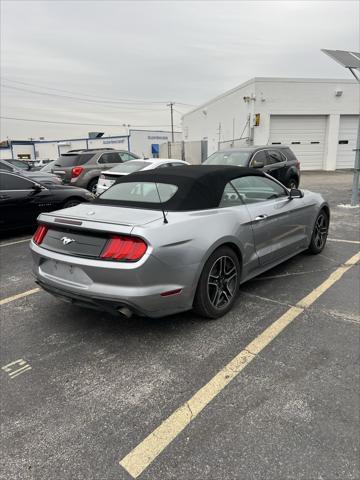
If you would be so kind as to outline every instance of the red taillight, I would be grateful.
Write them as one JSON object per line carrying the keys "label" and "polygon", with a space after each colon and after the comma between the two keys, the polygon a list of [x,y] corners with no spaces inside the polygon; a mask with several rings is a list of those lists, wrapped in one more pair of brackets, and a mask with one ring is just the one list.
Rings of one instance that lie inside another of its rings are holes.
{"label": "red taillight", "polygon": [[39,225],[33,237],[33,241],[35,244],[40,245],[42,242],[48,230],[48,227],[44,225]]}
{"label": "red taillight", "polygon": [[299,171],[300,169],[300,163],[298,160],[295,164],[298,169]]}
{"label": "red taillight", "polygon": [[76,166],[72,168],[71,173],[71,177],[74,178],[78,177],[82,172],[83,172],[84,168],[80,166]]}
{"label": "red taillight", "polygon": [[101,258],[111,260],[115,260],[132,262],[137,261],[141,259],[145,253],[147,249],[147,244],[141,239],[137,237],[125,236],[112,236],[108,241],[103,250],[100,256]]}

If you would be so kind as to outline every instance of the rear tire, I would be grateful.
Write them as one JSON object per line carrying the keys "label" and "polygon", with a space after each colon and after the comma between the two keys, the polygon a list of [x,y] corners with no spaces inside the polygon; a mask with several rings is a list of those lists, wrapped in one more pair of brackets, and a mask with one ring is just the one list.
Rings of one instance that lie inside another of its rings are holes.
{"label": "rear tire", "polygon": [[199,280],[193,306],[194,311],[200,316],[211,319],[216,319],[226,314],[233,306],[236,299],[239,288],[241,268],[237,254],[230,248],[225,246],[217,249],[208,259],[205,264]]}
{"label": "rear tire", "polygon": [[81,203],[81,200],[75,199],[70,199],[64,204],[63,208],[69,208],[77,205]]}
{"label": "rear tire", "polygon": [[94,178],[96,179],[91,180],[88,185],[87,188],[91,193],[96,194],[96,190],[98,181],[98,178]]}
{"label": "rear tire", "polygon": [[308,249],[309,253],[314,254],[319,254],[324,249],[326,242],[328,234],[329,222],[329,218],[325,210],[321,210],[316,219],[312,236],[310,244]]}
{"label": "rear tire", "polygon": [[297,189],[299,185],[299,180],[297,178],[293,177],[292,177],[288,180],[287,185],[287,187],[290,189]]}

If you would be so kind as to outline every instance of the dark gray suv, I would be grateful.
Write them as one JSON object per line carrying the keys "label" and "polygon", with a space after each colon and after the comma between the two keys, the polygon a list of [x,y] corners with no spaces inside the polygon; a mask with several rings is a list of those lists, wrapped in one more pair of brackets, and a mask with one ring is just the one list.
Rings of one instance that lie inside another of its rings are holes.
{"label": "dark gray suv", "polygon": [[62,180],[64,184],[70,184],[74,186],[85,188],[95,194],[98,180],[101,172],[111,168],[118,164],[131,160],[138,159],[138,156],[128,151],[118,151],[109,148],[109,149],[72,150],[64,154],[62,154],[52,167],[52,173],[56,174]]}
{"label": "dark gray suv", "polygon": [[209,156],[203,164],[214,165],[230,165],[234,166],[259,168],[275,178],[288,188],[298,188],[300,181],[300,162],[289,147],[280,145],[267,145],[263,146],[247,146],[216,152]]}

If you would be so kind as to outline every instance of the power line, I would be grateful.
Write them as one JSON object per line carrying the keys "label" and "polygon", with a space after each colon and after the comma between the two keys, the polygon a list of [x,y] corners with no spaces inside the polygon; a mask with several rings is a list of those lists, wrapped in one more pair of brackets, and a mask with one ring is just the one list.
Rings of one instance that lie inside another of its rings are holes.
{"label": "power line", "polygon": [[[33,90],[1,84],[2,87],[4,88],[31,93],[43,96],[57,97],[57,98],[74,100],[85,103],[92,104],[111,104],[111,105],[115,104],[126,105],[131,108],[135,108],[131,105],[138,106],[142,105],[139,103],[134,103],[122,101],[94,100],[87,99],[73,96],[65,95],[61,95],[53,93],[45,92],[40,92]],[[165,101],[161,104],[165,106]],[[148,106],[150,104],[143,104]]]}
{"label": "power line", "polygon": [[[103,97],[95,96],[90,94],[75,92],[57,88],[51,87],[40,86],[32,83],[24,82],[3,78],[7,82],[30,86],[35,87],[38,89],[43,89],[57,91],[65,93],[69,93],[73,95],[81,95],[81,97],[88,97],[102,101],[99,99],[107,100],[111,103],[127,103],[137,105],[163,104],[167,101],[156,101],[152,100],[148,101],[139,99],[130,99],[132,98],[124,99],[114,99],[107,97]],[[176,102],[180,105],[189,106],[193,107],[196,105],[179,102]],[[17,87],[7,86],[3,85],[6,87],[15,89]],[[52,95],[48,92],[44,92],[44,94],[47,93],[48,95]],[[88,99],[80,98],[83,100],[90,100]],[[34,92],[42,94],[42,92]],[[70,98],[76,98],[75,96]]]}
{"label": "power line", "polygon": [[[33,119],[13,117],[1,116],[0,115],[0,119],[9,120],[40,123],[57,124],[71,125],[90,126],[100,126],[119,127],[124,124],[121,122],[114,124],[90,123],[73,122],[55,121],[47,120]],[[171,127],[167,124],[162,124],[160,125],[131,125],[131,127],[145,128],[148,127],[154,128],[155,127]],[[180,126],[176,125],[176,128],[181,128]]]}

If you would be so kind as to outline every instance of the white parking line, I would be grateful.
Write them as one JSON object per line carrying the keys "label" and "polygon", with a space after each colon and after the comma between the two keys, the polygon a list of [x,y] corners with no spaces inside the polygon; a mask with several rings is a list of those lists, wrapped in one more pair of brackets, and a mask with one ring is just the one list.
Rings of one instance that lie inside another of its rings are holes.
{"label": "white parking line", "polygon": [[360,261],[360,251],[329,275],[327,279],[302,299],[295,306],[291,307],[251,342],[222,369],[217,373],[186,402],[176,410],[119,462],[122,467],[134,478],[138,477],[157,457],[197,416],[240,372],[296,318],[311,305],[325,292],[332,286],[354,265]]}
{"label": "white parking line", "polygon": [[11,242],[5,243],[0,243],[0,248],[3,247],[4,247],[17,244],[26,242],[30,241],[32,237],[31,237],[24,239]]}
{"label": "white parking line", "polygon": [[26,371],[31,370],[32,368],[26,361],[22,359],[18,359],[18,360],[12,362],[2,367],[2,370],[7,373],[10,377],[12,379],[22,374]]}

